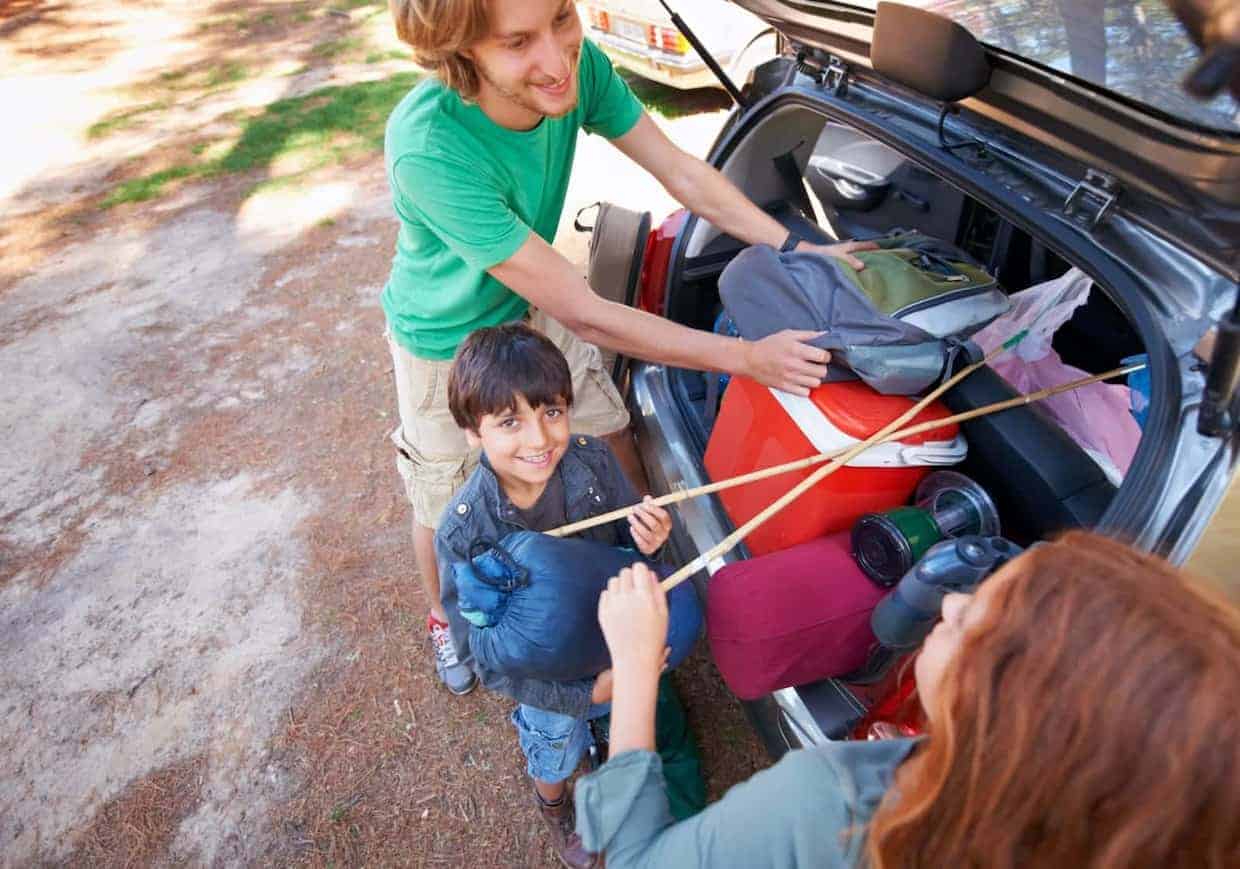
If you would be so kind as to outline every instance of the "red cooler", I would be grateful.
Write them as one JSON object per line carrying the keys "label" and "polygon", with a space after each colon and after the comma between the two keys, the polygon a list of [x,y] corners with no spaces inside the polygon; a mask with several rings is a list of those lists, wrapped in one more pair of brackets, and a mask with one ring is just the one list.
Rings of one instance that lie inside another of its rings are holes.
{"label": "red cooler", "polygon": [[[715,481],[854,445],[885,426],[916,403],[905,397],[880,395],[860,381],[824,383],[804,398],[763,386],[736,375],[726,389],[705,456],[705,467]],[[745,539],[754,556],[779,551],[829,533],[849,529],[862,514],[890,509],[908,503],[917,484],[932,468],[957,464],[965,458],[968,447],[956,424],[872,448],[806,492]],[[734,524],[739,527],[819,467],[815,466],[721,491],[718,495]],[[951,416],[950,410],[936,401],[919,414],[909,425]]]}

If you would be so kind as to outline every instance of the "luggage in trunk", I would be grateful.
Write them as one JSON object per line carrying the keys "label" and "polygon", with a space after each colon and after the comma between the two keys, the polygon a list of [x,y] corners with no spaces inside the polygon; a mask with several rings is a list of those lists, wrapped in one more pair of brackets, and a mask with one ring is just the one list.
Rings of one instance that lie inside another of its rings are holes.
{"label": "luggage in trunk", "polygon": [[[807,399],[765,387],[747,378],[733,376],[728,386],[704,456],[705,467],[714,481],[856,444],[911,407],[914,402],[902,397],[880,395],[858,380],[821,384]],[[813,488],[752,533],[745,542],[753,555],[778,551],[834,531],[849,529],[860,516],[906,504],[918,482],[934,467],[958,464],[968,452],[964,439],[953,425],[868,450]],[[732,521],[738,527],[815,470],[811,467],[721,491],[719,497]],[[947,408],[936,402],[914,419],[918,423],[949,416]]]}
{"label": "luggage in trunk", "polygon": [[[993,497],[1003,519],[1005,534],[1023,545],[1066,529],[1096,526],[1118,490],[1088,454],[1037,405],[1026,405],[969,421],[962,425],[970,443],[969,457],[960,469],[983,486]],[[989,367],[982,367],[944,395],[943,402],[956,413],[1015,397],[1017,392]]]}
{"label": "luggage in trunk", "polygon": [[874,640],[869,615],[886,591],[868,579],[852,558],[849,532],[841,532],[775,553],[728,564],[715,573],[707,588],[707,630],[714,660],[730,689],[741,699],[755,699],[777,689],[853,672],[864,665]]}

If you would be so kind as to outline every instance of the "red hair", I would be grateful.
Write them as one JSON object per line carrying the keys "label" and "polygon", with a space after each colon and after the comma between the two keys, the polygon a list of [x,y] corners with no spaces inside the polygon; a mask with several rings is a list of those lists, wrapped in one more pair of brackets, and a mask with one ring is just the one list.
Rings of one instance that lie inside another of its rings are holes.
{"label": "red hair", "polygon": [[925,744],[901,768],[868,829],[867,851],[871,867],[1225,867],[1240,863],[1240,613],[1161,560],[1096,535],[1073,531],[1055,542],[1036,547],[991,580],[981,621],[968,630],[944,680]]}

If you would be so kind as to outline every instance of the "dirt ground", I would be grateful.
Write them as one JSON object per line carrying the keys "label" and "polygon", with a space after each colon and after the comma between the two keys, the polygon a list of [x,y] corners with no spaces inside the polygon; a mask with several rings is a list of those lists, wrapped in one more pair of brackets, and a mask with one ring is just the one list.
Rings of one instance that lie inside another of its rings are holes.
{"label": "dirt ground", "polygon": [[[408,537],[408,515],[386,437],[393,425],[393,390],[378,295],[386,276],[395,230],[378,150],[341,145],[348,131],[330,132],[330,161],[280,155],[254,168],[182,177],[176,168],[232,136],[238,119],[328,86],[379,80],[410,68],[390,44],[370,45],[388,29],[385,8],[370,2],[213,3],[12,0],[0,6],[0,100],[10,118],[0,183],[0,372],[0,661],[0,864],[552,866],[552,853],[530,802],[505,700],[481,692],[451,699],[435,681]],[[702,654],[677,675],[703,746],[711,793],[716,795],[766,762],[737,705]],[[602,197],[666,214],[671,205],[654,183],[584,136],[565,223],[576,207]],[[724,116],[709,95],[667,128],[702,151]],[[176,179],[148,200],[116,196],[158,171]],[[582,262],[586,239],[564,230],[561,249]]]}
{"label": "dirt ground", "polygon": [[[0,637],[0,865],[393,865],[550,866],[554,861],[528,794],[505,700],[481,692],[452,699],[437,685],[424,631],[425,608],[412,566],[406,508],[386,437],[394,423],[393,390],[378,295],[387,273],[395,227],[373,131],[359,139],[356,124],[381,125],[383,112],[367,101],[384,82],[411,69],[391,37],[384,6],[371,0],[278,0],[207,3],[10,0],[0,3],[0,100],[8,118],[0,191]],[[767,763],[739,708],[701,652],[676,675],[702,745],[712,797]],[[583,263],[588,240],[570,229],[575,208],[602,198],[665,215],[672,205],[656,183],[593,137],[583,136],[557,247]],[[717,95],[663,96],[662,124],[687,148],[703,154],[724,118]],[[1224,570],[1235,561],[1216,547],[1202,568]],[[1238,509],[1218,525],[1234,541]]]}

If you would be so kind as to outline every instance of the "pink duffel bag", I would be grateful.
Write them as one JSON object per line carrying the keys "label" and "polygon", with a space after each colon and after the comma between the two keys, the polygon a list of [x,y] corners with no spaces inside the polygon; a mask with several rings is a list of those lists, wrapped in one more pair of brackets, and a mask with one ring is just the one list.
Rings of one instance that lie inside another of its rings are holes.
{"label": "pink duffel bag", "polygon": [[870,626],[870,614],[884,594],[859,568],[851,555],[850,532],[844,531],[773,553],[726,565],[714,574],[707,587],[707,631],[714,660],[730,690],[742,699],[755,699],[777,689],[850,673],[864,665],[874,639]]}

